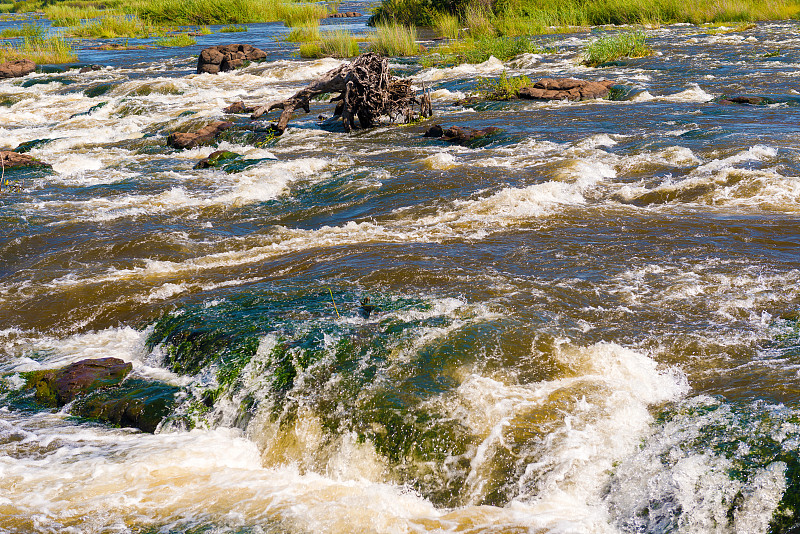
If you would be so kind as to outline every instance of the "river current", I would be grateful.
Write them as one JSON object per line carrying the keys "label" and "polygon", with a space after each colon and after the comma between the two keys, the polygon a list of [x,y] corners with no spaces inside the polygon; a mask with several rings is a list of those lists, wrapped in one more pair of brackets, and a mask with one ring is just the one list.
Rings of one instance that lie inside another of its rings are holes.
{"label": "river current", "polygon": [[[343,133],[326,101],[315,101],[310,114],[296,114],[282,137],[267,137],[245,116],[226,116],[221,109],[238,99],[256,105],[287,96],[343,62],[335,59],[300,60],[282,24],[251,24],[248,33],[204,35],[190,48],[79,52],[80,63],[102,65],[96,72],[41,72],[0,83],[0,150],[32,142],[28,153],[52,165],[52,171],[7,171],[5,177],[22,189],[0,193],[0,532],[392,533],[748,533],[789,532],[800,492],[800,35],[795,21],[763,23],[736,31],[675,24],[645,31],[656,55],[591,69],[580,64],[579,52],[600,30],[541,37],[544,53],[447,68],[422,68],[414,59],[392,60],[393,70],[431,89],[435,117],[423,123]],[[21,373],[109,355],[133,363],[135,376],[180,387],[175,411],[154,435],[114,427],[11,401],[24,385]],[[503,72],[535,78],[563,76],[619,81],[614,100],[574,102],[495,102],[466,107],[457,102]],[[268,60],[231,73],[195,75],[196,58],[202,47],[244,41],[268,51]],[[177,151],[166,146],[166,135],[222,119],[238,123],[216,146]],[[484,143],[461,147],[422,136],[432,124],[502,128]],[[194,169],[195,163],[218,148],[244,155],[235,169]],[[368,32],[363,18],[325,20],[331,28]],[[378,308],[367,321],[355,312],[365,296]],[[725,96],[762,96],[759,104],[731,104]],[[190,364],[173,365],[177,354],[193,358]]]}

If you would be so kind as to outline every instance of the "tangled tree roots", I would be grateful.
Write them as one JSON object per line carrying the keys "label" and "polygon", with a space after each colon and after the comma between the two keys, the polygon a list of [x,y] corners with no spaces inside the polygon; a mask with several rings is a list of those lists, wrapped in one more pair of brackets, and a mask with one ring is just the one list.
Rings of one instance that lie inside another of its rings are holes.
{"label": "tangled tree roots", "polygon": [[[388,67],[388,59],[372,52],[361,55],[351,63],[343,65],[327,73],[319,80],[309,85],[288,99],[271,103],[259,108],[250,117],[256,119],[275,109],[283,110],[277,123],[272,126],[279,135],[283,133],[295,109],[301,108],[308,114],[310,100],[319,95],[327,93],[341,93],[330,102],[338,102],[334,116],[341,118],[347,132],[351,131],[355,126],[356,116],[362,128],[372,127],[377,124],[382,116],[388,116],[392,122],[402,118],[406,122],[410,122],[420,117],[428,117],[432,115],[430,99],[425,90],[419,98],[411,88],[411,82],[407,79],[396,79],[390,73]],[[419,106],[419,112],[412,110],[415,105]]]}

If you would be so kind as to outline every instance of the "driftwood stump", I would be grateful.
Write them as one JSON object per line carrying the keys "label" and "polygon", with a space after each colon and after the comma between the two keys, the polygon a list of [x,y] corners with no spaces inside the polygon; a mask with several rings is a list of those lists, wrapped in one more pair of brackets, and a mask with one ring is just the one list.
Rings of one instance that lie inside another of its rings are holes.
{"label": "driftwood stump", "polygon": [[[351,63],[343,65],[327,73],[320,79],[312,83],[288,99],[268,104],[255,110],[251,117],[254,120],[275,109],[283,109],[278,122],[272,126],[278,136],[284,132],[293,112],[299,108],[308,113],[311,99],[325,93],[341,93],[329,102],[338,102],[335,110],[334,117],[341,117],[345,130],[349,132],[355,127],[355,118],[358,118],[360,126],[364,128],[371,127],[377,124],[382,116],[388,116],[392,122],[402,118],[408,123],[420,117],[427,117],[432,115],[430,99],[425,90],[419,98],[411,88],[411,80],[394,78],[389,72],[388,59],[372,52],[361,55]],[[413,110],[414,105],[419,105],[419,113]]]}

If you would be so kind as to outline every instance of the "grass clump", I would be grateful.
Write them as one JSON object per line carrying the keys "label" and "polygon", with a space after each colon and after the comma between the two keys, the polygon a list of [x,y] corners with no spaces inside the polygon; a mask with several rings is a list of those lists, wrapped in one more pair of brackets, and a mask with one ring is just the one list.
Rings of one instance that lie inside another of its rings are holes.
{"label": "grass clump", "polygon": [[219,33],[230,33],[247,32],[248,28],[247,26],[229,25],[218,30]]}
{"label": "grass clump", "polygon": [[647,45],[644,32],[638,31],[632,31],[630,32],[622,32],[612,35],[603,36],[587,46],[583,53],[583,63],[588,66],[595,67],[624,57],[631,58],[645,57],[653,54],[653,50]]}
{"label": "grass clump", "polygon": [[12,61],[22,59],[28,59],[38,64],[53,64],[70,63],[78,60],[71,42],[67,41],[63,36],[57,35],[56,36],[46,37],[42,36],[24,37],[23,43],[19,47],[9,46],[4,46],[0,47],[0,62]]}
{"label": "grass clump", "polygon": [[509,100],[518,97],[521,88],[533,85],[531,81],[527,76],[509,77],[504,69],[499,79],[494,80],[482,78],[477,86],[483,99],[494,100]]}
{"label": "grass clump", "polygon": [[149,22],[143,20],[136,16],[128,15],[116,16],[108,15],[104,17],[87,21],[81,25],[70,29],[70,34],[76,37],[105,39],[122,37],[135,38],[145,38],[159,33],[159,29],[155,27]]}
{"label": "grass clump", "polygon": [[383,55],[392,57],[399,56],[409,56],[416,55],[419,51],[419,46],[416,41],[417,37],[416,28],[393,23],[388,25],[381,25],[377,26],[376,33],[371,40],[371,46],[372,50]]}
{"label": "grass clump", "polygon": [[0,38],[15,38],[20,37],[39,38],[43,38],[46,31],[44,27],[38,24],[33,24],[23,23],[22,27],[16,27],[6,28],[0,31]]}
{"label": "grass clump", "polygon": [[194,37],[184,34],[179,34],[177,35],[165,36],[155,41],[155,45],[163,47],[182,47],[194,45],[198,42]]}
{"label": "grass clump", "polygon": [[291,27],[305,26],[314,23],[319,24],[319,20],[327,16],[328,12],[327,8],[321,5],[312,3],[287,3],[280,5],[279,13],[279,20],[283,20],[286,26]]}
{"label": "grass clump", "polygon": [[293,42],[309,43],[319,41],[320,37],[319,24],[315,24],[311,23],[293,28],[292,30],[286,38],[286,41]]}
{"label": "grass clump", "polygon": [[320,40],[309,43],[301,43],[300,48],[300,56],[304,58],[311,58],[332,57],[345,58],[357,56],[359,53],[359,48],[356,39],[347,31],[334,31],[320,33]]}
{"label": "grass clump", "polygon": [[539,51],[532,41],[526,38],[518,37],[514,38],[496,37],[489,37],[480,39],[469,38],[453,42],[437,48],[428,56],[422,59],[421,63],[424,67],[443,66],[465,63],[477,64],[487,61],[490,57],[494,57],[501,61],[507,61],[521,54]]}
{"label": "grass clump", "polygon": [[459,18],[455,15],[448,13],[438,13],[433,20],[433,26],[438,34],[442,37],[449,39],[456,39],[458,38],[461,25]]}
{"label": "grass clump", "polygon": [[51,22],[52,26],[59,27],[75,26],[79,24],[83,21],[111,14],[121,16],[123,12],[116,10],[112,12],[106,9],[101,9],[91,4],[78,6],[62,3],[44,6],[44,11],[45,15]]}

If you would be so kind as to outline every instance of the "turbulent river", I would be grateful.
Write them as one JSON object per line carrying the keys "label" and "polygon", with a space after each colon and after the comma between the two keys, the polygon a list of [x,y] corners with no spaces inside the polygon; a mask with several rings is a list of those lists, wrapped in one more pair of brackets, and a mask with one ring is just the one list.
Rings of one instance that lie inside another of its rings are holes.
{"label": "turbulent river", "polygon": [[[246,34],[211,34],[190,48],[79,52],[81,63],[103,65],[96,72],[41,72],[0,83],[0,150],[31,142],[28,153],[52,165],[52,171],[6,171],[5,178],[22,187],[0,193],[0,532],[389,533],[446,532],[479,533],[755,533],[788,531],[800,497],[800,23],[776,22],[728,33],[683,24],[646,30],[655,55],[595,69],[580,65],[579,53],[598,31],[543,37],[546,53],[449,68],[422,68],[415,60],[392,60],[393,71],[431,89],[435,116],[425,123],[344,133],[324,100],[296,117],[276,140],[253,128],[249,117],[224,115],[222,108],[240,99],[251,105],[286,97],[343,62],[334,59],[300,60],[281,23],[252,25]],[[23,373],[109,355],[133,363],[133,377],[170,384],[178,390],[174,409],[153,435],[35,407],[23,395]],[[611,101],[456,103],[504,71],[516,75],[616,80],[625,87]],[[218,148],[168,149],[165,136],[226,118],[238,124],[217,146],[244,155],[234,168],[194,170],[195,163]],[[243,41],[267,50],[268,60],[220,75],[194,74],[198,53],[204,46]],[[478,145],[458,146],[421,136],[433,124],[502,128],[502,133]],[[325,20],[330,27],[366,33],[364,18]],[[765,97],[758,106],[725,103],[732,94]],[[355,312],[365,296],[378,308],[367,321]]]}

